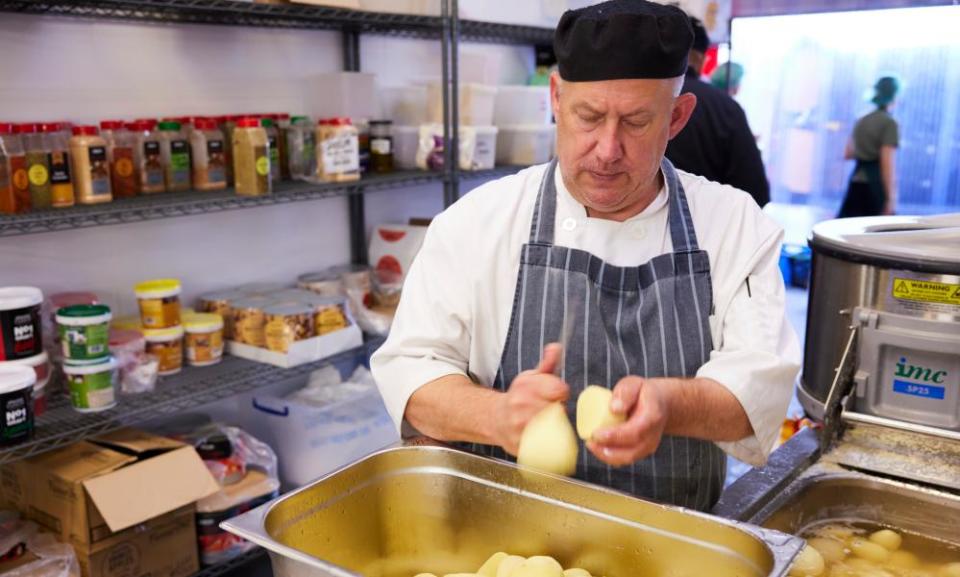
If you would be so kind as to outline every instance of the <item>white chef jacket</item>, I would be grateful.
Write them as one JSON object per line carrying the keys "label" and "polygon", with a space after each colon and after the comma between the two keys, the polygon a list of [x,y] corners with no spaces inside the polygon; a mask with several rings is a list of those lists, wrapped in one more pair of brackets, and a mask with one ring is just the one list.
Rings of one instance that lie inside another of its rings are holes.
{"label": "white chef jacket", "polygon": [[[418,256],[410,268],[389,338],[373,357],[370,366],[388,410],[398,429],[405,428],[404,413],[409,397],[422,385],[448,375],[464,375],[489,387],[495,379],[509,327],[522,246],[529,241],[531,217],[546,164],[479,186],[433,220]],[[799,368],[800,351],[796,335],[785,316],[785,294],[779,264],[782,230],[742,191],[677,170],[688,200],[700,247],[709,254],[715,311],[710,320],[714,349],[696,376],[710,378],[728,388],[742,404],[756,434],[738,442],[716,444],[730,455],[754,465],[763,464],[777,441]],[[641,213],[623,222],[588,217],[585,208],[568,193],[558,169],[555,176],[558,200],[554,244],[584,250],[615,266],[638,266],[659,255],[672,252],[666,189]]]}

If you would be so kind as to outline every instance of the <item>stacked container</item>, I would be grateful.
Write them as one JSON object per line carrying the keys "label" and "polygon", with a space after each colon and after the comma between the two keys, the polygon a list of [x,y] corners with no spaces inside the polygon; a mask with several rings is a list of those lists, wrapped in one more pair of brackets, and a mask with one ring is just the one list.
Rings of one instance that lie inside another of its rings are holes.
{"label": "stacked container", "polygon": [[139,306],[143,331],[146,342],[146,352],[159,359],[159,375],[164,376],[176,374],[182,370],[184,353],[183,341],[185,332],[181,322],[181,285],[178,279],[158,279],[139,283],[134,288]]}
{"label": "stacked container", "polygon": [[529,165],[547,163],[554,155],[556,127],[552,123],[552,115],[549,88],[538,86],[502,86],[497,93],[493,119],[499,129],[497,140],[496,160],[498,164],[513,165]]}

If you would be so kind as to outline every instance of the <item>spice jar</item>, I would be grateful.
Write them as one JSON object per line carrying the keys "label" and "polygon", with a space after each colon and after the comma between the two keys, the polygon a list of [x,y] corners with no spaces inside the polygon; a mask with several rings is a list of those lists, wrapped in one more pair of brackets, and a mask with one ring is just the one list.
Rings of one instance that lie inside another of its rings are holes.
{"label": "spice jar", "polygon": [[346,182],[359,180],[360,176],[359,167],[359,149],[358,132],[348,118],[334,118],[320,121],[316,134],[317,150],[317,175],[320,180],[331,182]]}
{"label": "spice jar", "polygon": [[52,195],[50,179],[50,171],[48,151],[42,134],[39,130],[39,125],[30,123],[16,125],[15,130],[16,134],[21,135],[22,143],[25,153],[25,160],[32,208],[39,209],[52,208]]}
{"label": "spice jar", "polygon": [[0,123],[0,213],[14,214],[28,211],[31,207],[31,201],[25,154],[20,136],[14,133],[14,126],[10,123]]}
{"label": "spice jar", "polygon": [[75,126],[69,142],[71,160],[75,182],[76,200],[81,204],[95,204],[113,201],[109,166],[107,156],[106,141],[100,137],[96,126]]}
{"label": "spice jar", "polygon": [[378,173],[388,173],[394,171],[392,127],[392,121],[388,120],[376,120],[370,122],[370,166],[371,172]]}
{"label": "spice jar", "polygon": [[159,122],[158,128],[160,132],[162,161],[164,166],[166,189],[170,192],[180,192],[189,190],[191,186],[190,151],[190,145],[183,131],[179,122],[171,121]]}
{"label": "spice jar", "polygon": [[286,353],[292,343],[314,337],[314,311],[312,306],[300,304],[282,304],[272,306],[264,310],[265,320],[265,335],[266,347],[272,351]]}
{"label": "spice jar", "polygon": [[135,170],[135,136],[120,120],[101,121],[101,137],[106,141],[107,158],[111,171],[111,190],[114,198],[124,198],[136,196],[139,191],[138,175]]}
{"label": "spice jar", "polygon": [[225,160],[227,186],[234,186],[233,165],[233,153],[232,148],[233,132],[236,127],[236,123],[239,117],[233,116],[221,116],[216,118],[217,123],[224,136]]}
{"label": "spice jar", "polygon": [[272,118],[266,117],[260,119],[261,125],[266,132],[268,141],[270,164],[270,178],[273,184],[279,181],[281,176],[280,167],[279,133]]}
{"label": "spice jar", "polygon": [[227,184],[226,171],[226,154],[223,134],[213,119],[203,118],[196,118],[194,128],[190,135],[191,149],[193,160],[193,188],[200,190],[218,190],[226,188]]}
{"label": "spice jar", "polygon": [[175,279],[158,279],[140,283],[135,286],[135,291],[140,309],[142,326],[147,329],[164,329],[179,326],[181,316],[180,305],[181,283]]}
{"label": "spice jar", "polygon": [[187,362],[192,366],[207,366],[221,362],[223,351],[223,333],[224,323],[221,315],[213,314],[195,313],[184,318],[185,340],[185,347]]}
{"label": "spice jar", "polygon": [[270,149],[266,131],[261,127],[258,118],[247,117],[238,121],[237,127],[233,130],[233,160],[236,194],[247,196],[262,196],[272,192],[272,184],[270,176]]}
{"label": "spice jar", "polygon": [[294,116],[291,120],[291,124],[286,133],[288,156],[288,171],[291,178],[300,179],[314,175],[316,171],[315,132],[310,118],[305,116]]}
{"label": "spice jar", "polygon": [[231,302],[232,336],[234,341],[258,347],[265,347],[265,335],[264,330],[265,322],[264,309],[272,304],[273,300],[263,297],[252,297]]}
{"label": "spice jar", "polygon": [[183,344],[184,328],[179,326],[163,329],[144,329],[143,333],[146,343],[146,353],[155,356],[159,362],[158,374],[162,376],[169,376],[180,372],[183,364]]}
{"label": "spice jar", "polygon": [[164,172],[164,168],[161,151],[161,144],[159,136],[153,129],[149,120],[139,120],[128,126],[134,135],[134,145],[135,171],[139,176],[139,193],[146,194],[162,193],[166,191]]}
{"label": "spice jar", "polygon": [[46,123],[41,125],[46,150],[48,151],[49,173],[52,206],[56,208],[69,207],[75,205],[75,193],[71,168],[69,148],[69,134],[65,132],[60,123]]}
{"label": "spice jar", "polygon": [[280,180],[290,180],[291,176],[289,169],[289,157],[288,136],[291,126],[291,116],[287,113],[281,113],[272,115],[278,134],[277,146],[279,161],[279,170]]}

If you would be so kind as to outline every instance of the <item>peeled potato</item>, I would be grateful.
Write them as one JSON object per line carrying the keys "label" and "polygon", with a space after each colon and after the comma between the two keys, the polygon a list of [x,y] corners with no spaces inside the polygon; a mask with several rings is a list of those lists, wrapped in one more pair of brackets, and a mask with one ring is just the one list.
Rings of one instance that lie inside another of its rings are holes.
{"label": "peeled potato", "polygon": [[613,396],[612,391],[600,386],[592,385],[587,387],[580,394],[577,401],[576,428],[578,436],[583,440],[590,440],[596,430],[619,424],[624,421],[624,416],[615,414],[610,411],[610,403]]}
{"label": "peeled potato", "polygon": [[902,541],[901,535],[889,529],[884,529],[874,532],[869,536],[869,540],[874,543],[883,547],[889,551],[895,551],[900,548]]}
{"label": "peeled potato", "polygon": [[476,573],[484,577],[497,577],[497,571],[503,561],[510,556],[506,553],[502,552],[497,552],[488,559],[480,568]]}
{"label": "peeled potato", "polygon": [[593,577],[588,571],[580,568],[570,568],[563,572],[564,577]]}
{"label": "peeled potato", "polygon": [[938,577],[960,577],[960,562],[956,562],[952,563],[945,564],[938,572]]}
{"label": "peeled potato", "polygon": [[559,475],[569,476],[575,473],[579,448],[575,432],[568,418],[563,403],[553,403],[540,411],[527,425],[522,434],[520,442],[517,461],[520,465]]}
{"label": "peeled potato", "polygon": [[510,577],[515,569],[521,565],[526,559],[522,557],[513,555],[510,555],[502,560],[499,565],[497,570],[496,577]]}
{"label": "peeled potato", "polygon": [[808,540],[808,545],[818,551],[827,563],[837,563],[843,561],[846,557],[846,549],[843,542],[830,538],[815,537]]}
{"label": "peeled potato", "polygon": [[564,577],[562,566],[552,558],[543,556],[538,556],[527,559],[510,574],[510,577]]}
{"label": "peeled potato", "polygon": [[907,551],[899,551],[899,550],[891,553],[887,564],[890,566],[903,569],[916,569],[920,568],[920,562],[916,555]]}
{"label": "peeled potato", "polygon": [[795,559],[789,571],[790,577],[816,577],[822,574],[825,568],[825,563],[823,558],[817,550],[810,546],[806,546]]}
{"label": "peeled potato", "polygon": [[858,557],[878,564],[885,563],[889,558],[890,554],[888,550],[877,544],[856,536],[850,542],[850,546],[852,553]]}

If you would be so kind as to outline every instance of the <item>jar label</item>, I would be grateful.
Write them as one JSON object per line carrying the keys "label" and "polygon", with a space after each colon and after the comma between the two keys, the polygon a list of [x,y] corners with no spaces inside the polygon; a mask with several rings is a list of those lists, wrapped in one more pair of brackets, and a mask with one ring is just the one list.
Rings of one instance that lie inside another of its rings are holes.
{"label": "jar label", "polygon": [[357,172],[360,166],[359,157],[359,146],[357,138],[354,134],[330,137],[321,143],[321,147],[323,170],[325,174],[337,174]]}
{"label": "jar label", "polygon": [[35,164],[29,167],[28,174],[29,182],[33,185],[38,187],[47,184],[49,177],[49,173],[47,167],[42,164]]}
{"label": "jar label", "polygon": [[172,297],[149,299],[139,299],[139,304],[141,315],[141,320],[144,327],[152,329],[159,328],[167,328],[174,327],[180,324],[180,306],[179,297]]}
{"label": "jar label", "polygon": [[159,373],[162,374],[176,372],[182,368],[183,350],[182,339],[177,339],[172,341],[158,342],[147,342],[146,347],[146,352],[157,357],[159,362]]}
{"label": "jar label", "polygon": [[89,148],[90,173],[91,183],[91,192],[93,196],[110,196],[111,192],[109,166],[106,149],[107,148],[98,146]]}
{"label": "jar label", "polygon": [[98,373],[83,375],[67,375],[72,405],[76,408],[83,409],[105,409],[115,405],[115,390],[116,372],[111,369]]}
{"label": "jar label", "polygon": [[256,159],[255,165],[256,167],[256,172],[261,176],[268,176],[270,173],[270,160],[265,156],[261,156]]}
{"label": "jar label", "polygon": [[51,183],[55,185],[60,184],[66,184],[71,182],[71,175],[69,163],[69,154],[65,151],[54,151],[49,154],[50,176]]}
{"label": "jar label", "polygon": [[171,150],[169,170],[170,174],[170,184],[174,187],[189,187],[190,181],[190,162],[189,145],[187,141],[181,140],[175,140],[170,143]]}
{"label": "jar label", "polygon": [[371,152],[378,155],[390,155],[392,150],[392,141],[388,138],[375,138],[371,140]]}
{"label": "jar label", "polygon": [[33,429],[32,389],[27,388],[0,395],[0,413],[2,413],[2,420],[0,428],[0,444],[5,445],[14,443],[29,437]]}
{"label": "jar label", "polygon": [[83,326],[75,326],[59,325],[59,334],[64,358],[71,360],[91,360],[107,356],[109,352],[109,322],[100,324]]}
{"label": "jar label", "polygon": [[17,212],[29,209],[31,205],[31,200],[29,188],[30,185],[28,173],[26,167],[26,158],[23,156],[10,157],[11,181],[15,206],[12,212]]}
{"label": "jar label", "polygon": [[42,350],[40,306],[36,305],[29,307],[18,309],[0,311],[0,361],[16,360],[33,356],[39,354]]}

